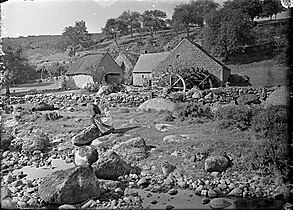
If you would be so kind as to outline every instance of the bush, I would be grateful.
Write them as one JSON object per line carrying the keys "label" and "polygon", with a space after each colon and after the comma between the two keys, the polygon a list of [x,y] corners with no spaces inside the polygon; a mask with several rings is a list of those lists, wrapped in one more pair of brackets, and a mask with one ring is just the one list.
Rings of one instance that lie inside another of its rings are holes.
{"label": "bush", "polygon": [[163,114],[163,120],[167,122],[170,122],[174,120],[176,118],[174,117],[172,112],[168,110],[163,110],[159,112],[162,116]]}
{"label": "bush", "polygon": [[218,109],[215,114],[215,117],[220,120],[227,120],[232,121],[236,124],[241,128],[241,130],[247,129],[251,126],[251,122],[252,118],[258,111],[258,109],[246,107],[247,106],[228,105],[230,106],[223,106]]}
{"label": "bush", "polygon": [[259,167],[264,168],[268,170],[275,170],[283,174],[287,173],[289,169],[288,146],[289,135],[288,130],[288,109],[282,106],[275,106],[261,111],[261,112],[253,117],[252,122],[252,129],[255,133],[255,135],[258,140],[258,144],[257,148],[254,152],[254,157],[259,163]]}
{"label": "bush", "polygon": [[173,92],[171,95],[172,100],[175,102],[184,102],[186,100],[186,96],[185,93],[181,92]]}
{"label": "bush", "polygon": [[200,104],[193,102],[186,102],[188,103],[183,103],[177,104],[175,108],[175,112],[178,114],[178,118],[182,120],[182,121],[187,119],[198,118],[212,118],[212,113],[209,106]]}
{"label": "bush", "polygon": [[125,107],[122,107],[119,109],[119,113],[130,113],[130,110],[129,109]]}

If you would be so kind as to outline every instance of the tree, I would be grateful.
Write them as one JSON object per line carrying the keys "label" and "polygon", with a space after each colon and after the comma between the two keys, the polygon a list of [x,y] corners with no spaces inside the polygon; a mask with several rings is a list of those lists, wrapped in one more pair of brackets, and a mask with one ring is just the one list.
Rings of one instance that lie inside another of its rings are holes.
{"label": "tree", "polygon": [[173,23],[172,27],[175,28],[180,28],[180,25],[184,27],[187,33],[188,38],[189,36],[189,27],[198,25],[202,27],[204,25],[205,15],[209,13],[211,11],[216,9],[219,5],[210,0],[199,0],[197,1],[191,1],[188,3],[182,3],[176,6],[173,13],[172,18]]}
{"label": "tree", "polygon": [[204,28],[203,32],[204,42],[205,47],[211,51],[215,55],[220,56],[225,58],[225,60],[229,60],[229,56],[233,53],[243,49],[244,45],[248,45],[253,43],[255,39],[253,32],[253,22],[249,20],[246,14],[242,13],[237,10],[233,10],[229,8],[224,7],[218,11],[211,12],[207,17],[207,24]]}
{"label": "tree", "polygon": [[277,15],[277,14],[281,12],[286,10],[282,5],[280,1],[278,0],[264,0],[262,4],[262,10],[261,17],[270,17],[270,21],[271,20],[273,15],[275,15],[275,20]]}
{"label": "tree", "polygon": [[237,10],[245,14],[250,18],[252,22],[256,17],[260,17],[262,13],[262,5],[260,1],[260,0],[231,0],[224,2],[224,7],[228,8],[228,7],[232,10]]}
{"label": "tree", "polygon": [[77,47],[77,46],[88,47],[92,44],[92,40],[87,30],[86,24],[85,21],[81,20],[82,21],[77,21],[75,22],[75,26],[71,26],[65,27],[64,32],[63,31],[62,35],[68,38],[73,48],[74,53]]}
{"label": "tree", "polygon": [[129,11],[125,11],[117,18],[127,24],[128,27],[130,31],[131,37],[133,36],[133,30],[138,30],[141,26],[139,19],[140,21],[141,14],[137,12],[133,11],[132,12],[128,10]]}
{"label": "tree", "polygon": [[28,59],[24,56],[22,48],[19,45],[16,49],[10,46],[5,46],[5,44],[3,50],[5,54],[4,57],[5,74],[4,72],[4,84],[7,86],[6,93],[9,94],[9,86],[12,84],[18,84],[27,82],[38,78],[38,75],[36,71],[34,66],[30,63],[29,63]]}
{"label": "tree", "polygon": [[115,41],[118,46],[117,40],[120,33],[121,34],[127,34],[128,26],[125,22],[120,19],[116,18],[111,18],[107,20],[104,28],[102,28],[103,34],[104,32],[106,36],[111,36]]}
{"label": "tree", "polygon": [[152,38],[153,37],[153,33],[154,34],[160,29],[162,29],[166,27],[164,19],[167,17],[166,13],[160,10],[147,10],[143,12],[142,18],[144,25],[144,27],[148,28],[151,33]]}

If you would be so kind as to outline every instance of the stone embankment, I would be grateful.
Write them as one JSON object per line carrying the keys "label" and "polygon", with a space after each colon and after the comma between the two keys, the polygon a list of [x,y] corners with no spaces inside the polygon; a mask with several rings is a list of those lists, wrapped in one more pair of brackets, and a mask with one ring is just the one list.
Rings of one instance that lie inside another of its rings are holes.
{"label": "stone embankment", "polygon": [[[145,90],[142,89],[141,91],[135,91],[126,92],[112,93],[108,95],[89,94],[64,94],[60,95],[56,94],[43,94],[27,95],[23,97],[11,97],[1,96],[2,103],[8,105],[28,103],[34,104],[42,101],[47,103],[54,104],[54,106],[58,108],[71,106],[79,104],[80,105],[86,105],[86,104],[94,101],[98,97],[102,97],[104,102],[113,107],[125,106],[128,107],[137,107],[144,102],[150,98],[159,96],[172,99],[172,95],[167,95],[159,94],[155,91]],[[223,103],[228,103],[233,102],[241,96],[249,94],[252,97],[254,97],[260,101],[265,101],[268,97],[277,87],[269,88],[239,87],[229,87],[227,88],[220,88],[208,89],[203,91],[199,90],[191,90],[185,94],[184,101],[194,101],[199,102],[205,104],[213,104],[218,102]]]}

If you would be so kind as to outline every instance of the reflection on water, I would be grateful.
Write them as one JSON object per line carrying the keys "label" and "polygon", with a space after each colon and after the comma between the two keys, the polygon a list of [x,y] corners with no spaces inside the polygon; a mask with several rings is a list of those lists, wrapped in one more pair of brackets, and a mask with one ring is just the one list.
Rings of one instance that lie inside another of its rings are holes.
{"label": "reflection on water", "polygon": [[[174,209],[211,209],[208,204],[204,205],[201,202],[202,198],[194,194],[194,191],[190,190],[182,190],[178,189],[178,194],[172,196],[166,193],[153,193],[149,191],[146,191],[142,189],[135,189],[143,199],[143,203],[142,204],[144,208],[151,209],[165,209],[166,205],[170,205],[174,206]],[[231,199],[227,198],[225,199],[232,203],[233,204],[225,209],[235,209],[234,201]],[[150,203],[153,201],[155,200],[158,202],[155,204]]]}
{"label": "reflection on water", "polygon": [[74,163],[67,163],[62,159],[53,159],[51,160],[52,168],[48,168],[42,167],[38,168],[29,166],[26,166],[19,170],[23,171],[24,174],[27,174],[27,179],[31,179],[40,178],[44,177],[56,171],[64,169],[67,169],[75,166]]}

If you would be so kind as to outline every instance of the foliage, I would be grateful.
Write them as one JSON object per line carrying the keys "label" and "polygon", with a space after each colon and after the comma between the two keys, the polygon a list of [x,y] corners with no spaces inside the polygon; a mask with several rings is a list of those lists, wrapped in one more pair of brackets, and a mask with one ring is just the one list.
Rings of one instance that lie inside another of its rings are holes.
{"label": "foliage", "polygon": [[232,1],[228,1],[224,2],[224,7],[228,8],[232,10],[238,11],[242,13],[247,15],[251,20],[252,22],[256,17],[260,17],[262,13],[262,4],[260,0],[236,0]]}
{"label": "foliage", "polygon": [[65,27],[64,32],[61,34],[66,37],[67,37],[69,41],[72,46],[74,51],[75,51],[76,47],[80,45],[80,46],[85,47],[89,47],[92,43],[93,41],[88,33],[85,21],[81,20],[82,21],[77,21],[75,22],[75,26],[71,26]]}
{"label": "foliage", "polygon": [[174,111],[178,114],[178,118],[183,121],[184,120],[196,118],[212,118],[212,114],[209,106],[193,102],[185,102],[187,103],[182,103],[176,104],[175,109]]}
{"label": "foliage", "polygon": [[141,25],[139,21],[141,17],[141,14],[137,12],[127,10],[129,11],[125,11],[117,18],[119,19],[126,23],[130,31],[131,36],[133,36],[133,30],[139,30],[141,26]]}
{"label": "foliage", "polygon": [[68,64],[66,64],[59,62],[54,62],[52,63],[43,65],[38,67],[37,70],[41,74],[41,78],[52,77],[60,76],[65,74],[68,70],[69,68]]}
{"label": "foliage", "polygon": [[163,114],[163,120],[167,122],[171,122],[174,121],[175,117],[174,117],[172,112],[168,110],[165,110]]}
{"label": "foliage", "polygon": [[156,33],[159,29],[162,29],[166,27],[165,21],[164,20],[167,16],[165,12],[160,10],[147,10],[143,12],[142,19],[144,23],[144,26],[151,32],[151,36]]}
{"label": "foliage", "polygon": [[[242,130],[247,129],[251,126],[251,121],[252,117],[259,111],[256,109],[250,108],[246,106],[229,105],[227,106],[218,107],[220,108],[216,111],[215,116],[218,120],[225,120],[234,122],[235,125]],[[228,124],[226,121],[225,124]]]}
{"label": "foliage", "polygon": [[127,34],[128,27],[126,23],[122,20],[117,18],[111,18],[106,21],[106,24],[104,28],[102,28],[103,33],[107,36],[109,36],[114,39],[117,40],[117,39],[120,34],[125,35]]}
{"label": "foliage", "polygon": [[286,173],[289,168],[288,155],[288,120],[288,108],[281,106],[274,106],[267,109],[263,110],[253,117],[252,122],[252,128],[255,133],[258,140],[259,140],[258,145],[259,144],[257,151],[254,151],[254,155],[259,161],[258,167],[264,168],[269,170],[273,168],[274,169],[282,173]]}
{"label": "foliage", "polygon": [[171,92],[171,97],[174,102],[184,102],[186,100],[186,96],[184,92],[173,92],[172,94]]}
{"label": "foliage", "polygon": [[281,0],[264,0],[262,4],[262,10],[261,17],[270,17],[271,20],[272,18],[272,17],[274,14],[276,19],[277,13],[284,11],[285,11],[285,9],[282,5],[280,1]]}
{"label": "foliage", "polygon": [[208,14],[206,20],[207,24],[204,28],[203,32],[204,42],[205,47],[213,54],[219,56],[224,57],[227,61],[231,54],[238,51],[243,50],[244,46],[254,43],[255,38],[253,32],[253,23],[249,20],[245,14],[239,11],[224,7],[218,11],[213,12]]}
{"label": "foliage", "polygon": [[198,25],[198,26],[202,27],[204,23],[205,15],[214,10],[218,7],[218,4],[213,2],[212,0],[199,0],[197,1],[190,1],[190,3],[182,3],[178,5],[174,8],[174,12],[172,16],[173,26],[171,26],[175,29],[178,28],[182,25],[185,28],[188,35],[186,36],[189,36],[189,27],[192,26]]}
{"label": "foliage", "polygon": [[3,50],[5,54],[4,59],[4,63],[6,70],[4,74],[4,80],[7,85],[14,83],[18,84],[28,82],[38,78],[38,75],[36,71],[35,72],[35,67],[31,64],[25,56],[23,52],[23,49],[19,46],[15,47],[7,46],[5,45],[3,49]]}

